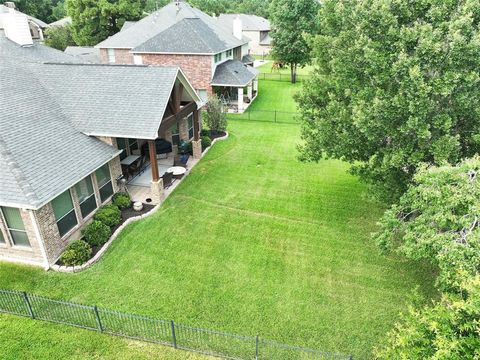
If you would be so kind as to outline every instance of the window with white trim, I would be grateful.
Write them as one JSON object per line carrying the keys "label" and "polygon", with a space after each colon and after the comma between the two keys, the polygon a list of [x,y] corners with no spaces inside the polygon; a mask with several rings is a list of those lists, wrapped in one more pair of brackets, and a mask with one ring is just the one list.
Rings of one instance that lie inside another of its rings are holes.
{"label": "window with white trim", "polygon": [[217,53],[219,54],[215,54],[214,57],[214,62],[217,63],[222,60],[222,53]]}
{"label": "window with white trim", "polygon": [[79,182],[75,185],[75,189],[79,203],[81,212],[83,218],[87,217],[90,214],[97,208],[97,205],[92,182],[90,175],[84,179]]}
{"label": "window with white trim", "polygon": [[177,122],[173,124],[171,128],[172,138],[172,144],[175,145],[179,145],[180,143],[179,125],[179,123]]}
{"label": "window with white trim", "polygon": [[100,196],[102,203],[106,201],[109,197],[113,195],[113,187],[109,168],[108,163],[107,163],[96,171],[95,173],[99,189],[100,195]]}
{"label": "window with white trim", "polygon": [[206,89],[197,89],[197,93],[201,100],[205,102],[208,100],[208,94]]}
{"label": "window with white trim", "polygon": [[78,223],[70,191],[69,189],[58,196],[53,200],[51,202],[60,236],[62,237],[75,227]]}
{"label": "window with white trim", "polygon": [[11,238],[14,245],[25,246],[31,247],[28,238],[20,212],[18,208],[5,207],[1,207],[1,211],[5,220],[7,228]]}
{"label": "window with white trim", "polygon": [[227,49],[226,56],[228,58],[232,56],[232,49],[228,50]]}
{"label": "window with white trim", "polygon": [[107,50],[108,63],[115,63],[115,50],[110,48],[108,49]]}

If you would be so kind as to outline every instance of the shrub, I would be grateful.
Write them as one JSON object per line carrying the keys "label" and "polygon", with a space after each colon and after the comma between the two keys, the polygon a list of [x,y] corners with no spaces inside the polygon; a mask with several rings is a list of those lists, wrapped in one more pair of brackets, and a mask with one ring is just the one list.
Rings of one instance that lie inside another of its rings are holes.
{"label": "shrub", "polygon": [[216,95],[208,97],[208,102],[206,111],[205,116],[205,122],[209,129],[214,133],[218,133],[226,131],[227,125],[227,119],[225,114],[222,109],[222,104]]}
{"label": "shrub", "polygon": [[61,262],[66,266],[76,266],[81,265],[87,261],[88,261],[92,254],[92,249],[89,244],[82,240],[77,240],[70,243],[62,254],[60,258]]}
{"label": "shrub", "polygon": [[100,246],[107,242],[111,234],[111,230],[109,226],[105,225],[102,221],[95,220],[86,226],[84,230],[81,232],[84,237],[86,242],[92,246]]}
{"label": "shrub", "polygon": [[99,208],[94,217],[95,220],[97,220],[110,227],[113,227],[120,223],[121,219],[121,213],[118,207],[112,204],[108,205],[105,205]]}
{"label": "shrub", "polygon": [[210,136],[211,133],[209,129],[203,129],[200,131],[200,135],[201,137],[206,136]]}
{"label": "shrub", "polygon": [[207,147],[211,146],[212,142],[211,138],[208,136],[202,136],[201,139],[202,151],[204,151]]}
{"label": "shrub", "polygon": [[114,195],[112,201],[115,206],[122,210],[123,209],[129,208],[132,206],[132,202],[130,197],[128,193],[124,192],[119,192],[115,194]]}

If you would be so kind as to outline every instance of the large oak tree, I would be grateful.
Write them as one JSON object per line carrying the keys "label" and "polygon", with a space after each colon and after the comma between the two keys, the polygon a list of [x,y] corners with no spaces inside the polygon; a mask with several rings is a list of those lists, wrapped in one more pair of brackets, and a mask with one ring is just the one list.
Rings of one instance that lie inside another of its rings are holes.
{"label": "large oak tree", "polygon": [[318,161],[324,156],[352,162],[352,171],[367,182],[377,186],[378,193],[392,200],[397,199],[406,189],[420,163],[437,164],[454,163],[479,151],[480,125],[480,2],[476,0],[428,0],[416,1],[394,0],[324,0],[320,15],[320,33],[312,42],[316,71],[297,99],[302,116],[304,144],[301,148],[302,159]]}

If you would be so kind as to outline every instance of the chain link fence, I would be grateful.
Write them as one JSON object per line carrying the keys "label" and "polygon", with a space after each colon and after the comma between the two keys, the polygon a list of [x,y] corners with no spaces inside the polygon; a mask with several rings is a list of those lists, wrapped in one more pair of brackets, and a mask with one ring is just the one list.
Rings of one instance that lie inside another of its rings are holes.
{"label": "chain link fence", "polygon": [[349,355],[329,353],[301,347],[293,346],[249,336],[243,336],[217,331],[192,327],[176,323],[172,320],[163,320],[142,316],[124,313],[70,302],[55,300],[44,297],[11,290],[0,290],[0,313],[6,313],[78,327],[118,336],[170,346],[179,349],[201,353],[227,359],[263,359],[284,360],[297,359],[354,359]]}
{"label": "chain link fence", "polygon": [[[289,74],[275,73],[266,73],[262,72],[258,74],[258,79],[261,80],[276,81],[291,82],[291,75]],[[311,76],[307,75],[301,75],[297,74],[296,77],[296,81],[299,82],[303,82],[309,78]]]}
{"label": "chain link fence", "polygon": [[291,112],[275,110],[251,110],[249,106],[245,112],[236,114],[232,113],[228,113],[228,118],[232,120],[239,120],[258,121],[267,122],[282,123],[299,124],[299,114],[295,112]]}

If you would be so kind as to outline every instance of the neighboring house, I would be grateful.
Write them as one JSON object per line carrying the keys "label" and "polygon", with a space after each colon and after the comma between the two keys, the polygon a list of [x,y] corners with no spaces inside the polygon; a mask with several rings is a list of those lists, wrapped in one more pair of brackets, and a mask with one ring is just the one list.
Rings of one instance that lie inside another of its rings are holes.
{"label": "neighboring house", "polygon": [[0,14],[4,13],[8,13],[10,11],[15,11],[16,13],[25,15],[27,17],[30,34],[33,40],[38,41],[43,41],[44,37],[43,32],[49,25],[42,21],[31,16],[22,13],[15,9],[15,3],[10,1],[11,2],[6,2],[2,5],[0,5]]}
{"label": "neighboring house", "polygon": [[183,2],[173,2],[137,22],[126,22],[121,31],[98,44],[95,47],[100,49],[101,63],[136,64],[176,65],[181,67],[202,99],[206,100],[207,96],[215,92],[228,101],[231,107],[239,111],[243,111],[248,103],[254,99],[258,91],[257,71],[251,67],[242,63],[242,59],[249,54],[249,40],[241,35],[241,27],[236,31],[231,27],[225,28],[215,19]]}
{"label": "neighboring house", "polygon": [[54,26],[62,26],[69,25],[73,22],[72,21],[71,17],[67,16],[68,17],[65,17],[49,24],[48,25],[49,27]]}
{"label": "neighboring house", "polygon": [[271,50],[271,40],[270,33],[271,29],[269,20],[259,16],[243,14],[221,14],[218,18],[219,23],[226,27],[232,28],[236,22],[240,21],[243,35],[251,40],[250,45],[251,53],[255,55],[267,55]]}
{"label": "neighboring house", "polygon": [[65,50],[64,52],[69,55],[71,55],[81,59],[86,62],[91,63],[101,63],[100,57],[100,53],[99,49],[92,47],[72,46],[68,46]]}
{"label": "neighboring house", "polygon": [[0,260],[29,263],[47,268],[55,262],[69,241],[80,238],[80,229],[89,222],[98,207],[109,202],[113,194],[123,187],[121,159],[128,155],[136,156],[140,159],[150,161],[151,180],[147,185],[148,196],[156,203],[160,203],[164,190],[157,163],[157,142],[170,143],[170,151],[175,151],[177,142],[192,139],[193,155],[198,159],[201,155],[199,107],[202,103],[179,67],[98,65],[78,63],[78,59],[33,41],[30,36],[27,16],[14,11],[0,14],[0,173]]}

